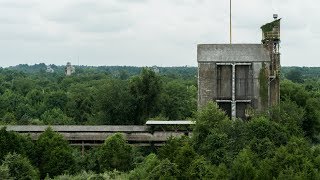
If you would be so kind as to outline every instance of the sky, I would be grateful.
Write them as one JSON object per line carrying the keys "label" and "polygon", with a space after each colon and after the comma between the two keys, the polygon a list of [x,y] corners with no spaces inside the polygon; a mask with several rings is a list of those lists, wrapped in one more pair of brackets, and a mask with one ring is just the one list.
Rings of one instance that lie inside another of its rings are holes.
{"label": "sky", "polygon": [[[0,0],[0,67],[6,67],[21,64],[36,64],[41,63],[63,65],[69,61],[73,64],[100,66],[106,65],[149,66],[197,66],[196,55],[197,44],[222,44],[229,43],[229,0],[54,0]],[[286,66],[320,66],[320,60],[318,56],[320,37],[320,12],[319,8],[320,2],[316,0],[232,0],[232,19],[233,43],[261,43],[261,33],[260,26],[273,20],[272,16],[275,12],[282,18],[281,31],[281,65]]]}

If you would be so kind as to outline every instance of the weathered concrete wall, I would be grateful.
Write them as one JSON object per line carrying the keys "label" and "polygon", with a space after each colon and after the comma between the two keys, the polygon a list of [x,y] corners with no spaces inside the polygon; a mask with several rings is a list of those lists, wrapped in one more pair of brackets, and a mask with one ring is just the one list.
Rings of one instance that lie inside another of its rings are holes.
{"label": "weathered concrete wall", "polygon": [[199,63],[198,66],[198,107],[201,107],[207,104],[208,101],[213,100],[217,93],[215,89],[216,87],[217,82],[216,79],[216,66],[215,64],[211,62],[206,62],[208,63]]}
{"label": "weathered concrete wall", "polygon": [[206,44],[200,44],[198,45],[197,54],[197,58],[198,62],[210,62],[214,61],[215,62],[253,62],[266,61],[270,61],[270,59],[268,51],[260,44]]}

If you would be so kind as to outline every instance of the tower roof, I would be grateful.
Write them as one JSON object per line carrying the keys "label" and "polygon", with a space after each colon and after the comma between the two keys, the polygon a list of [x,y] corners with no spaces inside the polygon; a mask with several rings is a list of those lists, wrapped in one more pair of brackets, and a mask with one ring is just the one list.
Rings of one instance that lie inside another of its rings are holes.
{"label": "tower roof", "polygon": [[262,44],[199,44],[198,47],[197,51],[197,56],[198,62],[255,62],[270,61],[270,57],[268,51],[264,48]]}

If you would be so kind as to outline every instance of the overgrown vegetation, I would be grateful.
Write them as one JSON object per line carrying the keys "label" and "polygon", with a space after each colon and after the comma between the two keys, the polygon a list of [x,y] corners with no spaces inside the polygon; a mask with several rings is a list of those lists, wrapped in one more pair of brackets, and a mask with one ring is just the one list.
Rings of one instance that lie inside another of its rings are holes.
{"label": "overgrown vegetation", "polygon": [[[283,78],[281,85],[281,102],[279,106],[270,108],[266,113],[257,114],[248,121],[232,121],[218,108],[217,104],[211,102],[200,111],[195,113],[196,95],[195,77],[184,76],[178,73],[174,77],[164,74],[157,74],[145,68],[139,75],[129,76],[124,80],[118,77],[101,73],[80,75],[65,77],[52,74],[26,74],[2,68],[0,72],[1,88],[1,123],[6,124],[66,124],[70,123],[83,124],[141,124],[147,118],[180,118],[193,117],[196,121],[192,137],[170,138],[165,145],[155,150],[146,150],[128,144],[121,134],[116,134],[107,138],[101,146],[87,150],[83,156],[79,149],[72,147],[57,133],[48,128],[34,143],[29,137],[12,132],[8,132],[4,127],[0,131],[0,179],[125,179],[320,179],[320,147],[319,143],[320,121],[320,83],[316,76],[305,75],[303,70],[300,77],[303,81],[295,82]],[[282,78],[287,77],[291,69],[282,68],[284,73]],[[133,112],[146,107],[147,111]],[[150,109],[149,105],[156,106]],[[155,102],[143,102],[147,100]],[[130,119],[125,117],[135,117]]]}
{"label": "overgrown vegetation", "polygon": [[260,91],[259,90],[261,101],[264,107],[267,107],[268,103],[268,78],[267,74],[266,70],[267,71],[264,62],[262,66],[262,67],[259,73],[259,77]]}
{"label": "overgrown vegetation", "polygon": [[277,19],[279,20],[276,20],[272,22],[266,24],[261,27],[261,28],[264,33],[272,31],[274,27],[279,27],[280,25],[280,20],[282,19]]}
{"label": "overgrown vegetation", "polygon": [[62,67],[51,66],[57,71],[54,73],[46,73],[44,64],[32,66],[19,66],[6,69],[0,69],[0,123],[5,124],[47,124],[51,125],[86,124],[144,124],[148,118],[161,117],[171,119],[185,119],[192,116],[193,112],[196,111],[196,97],[197,87],[195,76],[194,68],[180,67],[182,68],[160,68],[160,73],[155,73],[152,68],[124,67],[81,67],[77,68],[77,74],[68,77],[62,72]]}

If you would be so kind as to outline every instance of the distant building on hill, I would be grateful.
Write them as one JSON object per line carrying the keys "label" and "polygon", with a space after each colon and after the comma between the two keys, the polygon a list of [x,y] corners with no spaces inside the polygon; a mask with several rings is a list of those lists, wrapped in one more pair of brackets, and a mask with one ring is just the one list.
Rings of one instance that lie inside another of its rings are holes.
{"label": "distant building on hill", "polygon": [[225,111],[231,118],[239,118],[246,119],[250,118],[255,111],[261,111],[265,110],[269,107],[278,104],[280,100],[280,54],[279,50],[280,36],[280,19],[275,18],[273,22],[266,24],[261,27],[262,31],[262,44],[199,44],[197,48],[198,74],[198,107],[201,108],[210,101],[214,101],[218,103],[219,107]]}
{"label": "distant building on hill", "polygon": [[160,72],[159,68],[156,66],[152,66],[152,70],[157,74]]}
{"label": "distant building on hill", "polygon": [[71,64],[71,62],[67,62],[67,64],[65,68],[65,75],[68,76],[72,75],[75,71],[75,69]]}
{"label": "distant building on hill", "polygon": [[49,73],[53,73],[54,72],[54,68],[53,70],[52,67],[49,65],[47,65],[46,68],[46,72]]}

